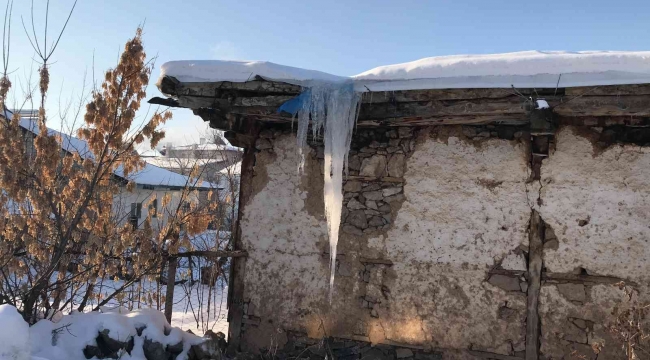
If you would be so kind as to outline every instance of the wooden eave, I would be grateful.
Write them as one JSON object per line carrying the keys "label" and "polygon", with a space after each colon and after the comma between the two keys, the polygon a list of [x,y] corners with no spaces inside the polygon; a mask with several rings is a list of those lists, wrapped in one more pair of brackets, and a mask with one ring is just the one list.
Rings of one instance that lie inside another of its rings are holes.
{"label": "wooden eave", "polygon": [[[362,94],[362,102],[357,127],[449,125],[454,124],[479,125],[491,124],[512,125],[528,125],[530,110],[536,108],[536,99],[545,99],[550,106],[559,124],[598,126],[622,125],[633,126],[650,126],[650,84],[606,86],[526,89],[506,88],[442,89],[368,92]],[[211,127],[226,130],[233,130],[233,123],[245,119],[269,123],[287,123],[292,121],[292,115],[276,111],[282,104],[298,95],[303,90],[300,86],[255,78],[245,83],[223,82],[181,82],[167,75],[159,84],[160,90],[171,98],[152,98],[149,103],[193,109],[195,114],[210,122]]]}

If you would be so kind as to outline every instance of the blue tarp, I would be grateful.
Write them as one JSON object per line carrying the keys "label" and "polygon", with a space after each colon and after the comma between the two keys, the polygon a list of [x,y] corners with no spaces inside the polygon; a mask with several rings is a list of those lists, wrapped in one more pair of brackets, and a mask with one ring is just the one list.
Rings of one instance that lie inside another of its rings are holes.
{"label": "blue tarp", "polygon": [[307,89],[299,95],[292,99],[282,104],[278,109],[278,113],[286,112],[291,114],[295,116],[302,107],[305,101],[311,99],[311,89]]}

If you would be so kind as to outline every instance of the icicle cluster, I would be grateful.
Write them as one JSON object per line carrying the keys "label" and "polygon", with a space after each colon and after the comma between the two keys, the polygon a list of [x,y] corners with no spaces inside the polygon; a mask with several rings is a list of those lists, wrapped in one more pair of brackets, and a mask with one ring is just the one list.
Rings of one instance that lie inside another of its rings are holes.
{"label": "icicle cluster", "polygon": [[347,171],[348,154],[351,142],[353,130],[358,116],[360,101],[360,95],[354,91],[352,82],[340,84],[319,84],[306,91],[298,115],[298,132],[297,139],[301,158],[300,171],[304,165],[304,158],[303,149],[306,145],[307,133],[311,122],[313,136],[317,136],[322,131],[324,139],[324,154],[325,158],[324,171],[324,194],[325,212],[327,221],[330,250],[330,284],[329,299],[331,303],[336,263],[336,251],[341,220],[343,196],[342,188],[343,176],[343,170]]}

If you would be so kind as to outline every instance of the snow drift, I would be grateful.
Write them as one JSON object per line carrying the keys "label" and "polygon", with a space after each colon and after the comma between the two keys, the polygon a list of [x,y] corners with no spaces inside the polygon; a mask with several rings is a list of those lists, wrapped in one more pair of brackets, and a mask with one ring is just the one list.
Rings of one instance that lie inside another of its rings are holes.
{"label": "snow drift", "polygon": [[95,357],[118,357],[125,360],[146,360],[158,351],[162,355],[173,353],[178,360],[188,359],[192,352],[200,351],[205,354],[215,350],[208,348],[205,339],[170,326],[161,312],[151,309],[143,309],[130,312],[122,307],[101,312],[82,313],[78,312],[63,316],[55,323],[49,320],[42,320],[31,327],[25,322],[15,308],[9,305],[0,305],[0,360],[34,360],[38,359],[57,360],[82,360]]}

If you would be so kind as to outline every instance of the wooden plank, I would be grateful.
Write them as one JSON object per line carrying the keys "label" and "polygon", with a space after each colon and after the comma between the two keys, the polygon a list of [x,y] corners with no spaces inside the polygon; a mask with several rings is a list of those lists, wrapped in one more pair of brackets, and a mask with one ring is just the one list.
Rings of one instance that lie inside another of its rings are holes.
{"label": "wooden plank", "polygon": [[188,257],[201,257],[212,258],[229,257],[233,258],[240,257],[244,257],[249,256],[247,252],[243,250],[228,251],[224,250],[218,250],[214,251],[189,251],[181,253],[169,255],[173,258]]}
{"label": "wooden plank", "polygon": [[[518,97],[512,89],[501,89],[503,88],[485,89],[482,88],[478,89],[442,89],[414,90],[367,92],[362,94],[362,104],[369,104],[390,103],[401,102],[417,102],[437,100],[462,100],[485,99],[498,99],[512,97]],[[533,94],[533,89],[517,89],[524,94]]]}
{"label": "wooden plank", "polygon": [[165,298],[164,315],[169,324],[172,320],[173,307],[174,303],[174,297],[175,279],[178,261],[176,258],[171,258],[168,263],[167,284]]}
{"label": "wooden plank", "polygon": [[650,117],[626,116],[557,116],[558,123],[563,125],[586,126],[592,126],[603,127],[607,126],[620,125],[636,127],[646,127],[650,126]]}
{"label": "wooden plank", "polygon": [[487,352],[471,350],[468,350],[469,353],[474,356],[481,358],[489,359],[508,360],[521,360],[522,358],[514,356],[499,354]]}
{"label": "wooden plank", "polygon": [[532,210],[529,233],[529,256],[528,279],[527,302],[526,352],[526,360],[537,360],[539,355],[540,322],[538,310],[539,304],[539,296],[541,285],[541,274],[543,259],[543,239],[545,226],[540,215],[536,210]]}
{"label": "wooden plank", "polygon": [[[529,123],[528,117],[524,114],[519,114],[515,115],[465,116],[441,116],[419,117],[390,118],[384,119],[365,119],[359,118],[357,122],[357,127],[375,127],[424,126],[447,125],[484,125],[491,124],[514,125],[524,125]],[[258,121],[273,123],[290,123],[292,120],[290,116],[283,116],[276,113],[270,113],[266,114],[260,111],[253,114],[243,111],[231,112],[231,114],[240,115],[247,118],[252,118]]]}
{"label": "wooden plank", "polygon": [[621,281],[628,285],[635,287],[639,285],[637,283],[630,280],[623,279],[615,277],[605,276],[600,276],[577,274],[544,272],[542,275],[542,280],[547,281],[560,283],[561,282],[586,283],[603,284],[613,285],[621,282]]}
{"label": "wooden plank", "polygon": [[249,111],[262,110],[270,112],[276,112],[279,107],[287,101],[293,98],[295,96],[273,95],[267,95],[269,96],[249,97],[239,97],[227,99],[203,96],[181,96],[177,98],[178,107],[183,107],[192,109],[205,108],[218,108],[228,110],[237,107],[241,107]]}
{"label": "wooden plank", "polygon": [[439,116],[398,117],[394,118],[378,119],[358,119],[357,123],[357,127],[397,126],[424,126],[447,125],[482,125],[491,124],[516,125],[524,125],[529,123],[529,120],[525,113],[520,114],[500,115],[469,115],[457,116],[453,115]]}
{"label": "wooden plank", "polygon": [[549,104],[557,115],[564,116],[650,116],[650,95],[635,95],[631,96],[622,96],[618,97],[612,96],[586,96],[574,98],[564,98],[559,102],[550,100]]}
{"label": "wooden plank", "polygon": [[578,96],[615,96],[638,95],[650,95],[650,84],[631,84],[629,85],[594,86],[588,87],[575,87],[565,88],[564,91],[565,95],[569,97]]}
{"label": "wooden plank", "polygon": [[[526,114],[525,103],[519,98],[511,97],[503,99],[482,99],[470,101],[466,100],[457,101],[453,100],[439,101],[399,103],[365,104],[361,106],[359,118],[378,120],[389,118],[425,117],[440,116],[481,116]],[[549,99],[547,101],[557,116],[650,116],[650,95],[636,95],[619,97],[603,96],[587,96],[569,99],[565,98]]]}
{"label": "wooden plank", "polygon": [[525,275],[526,271],[512,270],[496,269],[492,269],[487,273],[491,275],[493,274],[504,275],[508,276],[517,277],[524,275]]}
{"label": "wooden plank", "polygon": [[189,95],[196,95],[210,97],[221,97],[225,94],[240,94],[244,93],[255,94],[275,94],[296,95],[303,91],[301,86],[286,83],[278,82],[254,80],[242,83],[234,82],[181,82],[170,76],[164,76],[158,85],[162,93],[170,96]]}
{"label": "wooden plank", "polygon": [[524,103],[520,98],[514,97],[503,99],[483,99],[470,101],[468,100],[454,100],[419,102],[397,103],[367,104],[362,105],[360,111],[359,118],[364,119],[368,118],[377,119],[401,117],[431,116],[454,115],[493,115],[516,114],[525,114]]}
{"label": "wooden plank", "polygon": [[411,344],[399,342],[388,339],[386,339],[379,341],[378,344],[393,346],[394,347],[407,348],[415,350],[428,350],[427,346]]}
{"label": "wooden plank", "polygon": [[359,176],[355,176],[351,175],[346,177],[347,180],[369,181],[389,182],[396,183],[400,183],[404,182],[404,178],[388,177],[381,177]]}
{"label": "wooden plank", "polygon": [[393,262],[391,260],[387,259],[373,259],[360,257],[359,260],[362,263],[379,264],[392,266],[393,264]]}

